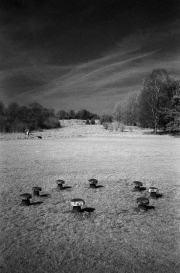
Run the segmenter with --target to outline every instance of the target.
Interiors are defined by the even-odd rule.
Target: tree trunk
[[[157,134],[157,122],[155,120],[154,133]]]

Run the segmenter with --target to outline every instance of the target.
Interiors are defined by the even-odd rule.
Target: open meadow
[[[110,132],[99,125],[72,124],[61,129],[40,132],[36,132],[27,140],[23,134],[1,134],[0,139],[0,190],[1,194],[0,205],[0,273],[69,273],[73,272],[80,273],[130,273],[134,272],[141,273],[149,272],[170,273],[180,272],[180,138],[176,138],[166,135],[153,135],[139,129],[133,128],[132,132]],[[145,212],[137,210],[136,199],[141,196],[149,197],[148,190],[141,192],[133,192],[133,180],[142,181],[145,187],[154,186],[158,187],[163,196],[158,199],[150,199],[150,204],[156,208]],[[72,213],[70,203],[71,198],[81,198],[85,200],[85,206],[96,209],[91,213]],[[20,206],[21,201],[20,194],[25,192],[32,193],[32,186],[38,186],[42,187],[41,197],[33,197],[31,200],[32,206]],[[57,191],[56,179],[63,179],[70,188],[63,191]],[[95,189],[89,188],[88,178],[98,178],[98,184],[105,186]],[[42,140],[36,137],[42,135]]]

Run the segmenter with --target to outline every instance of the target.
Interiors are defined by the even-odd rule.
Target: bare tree
[[[122,122],[123,120],[123,114],[124,110],[123,103],[121,102],[117,102],[114,108],[113,115],[114,120],[117,122]]]
[[[158,70],[153,70],[149,77],[144,81],[144,85],[139,97],[139,118],[140,124],[144,127],[153,127],[154,129],[155,134],[157,133],[158,125],[159,125],[162,114],[162,113],[161,109],[167,104],[168,96],[168,92],[167,92],[170,79],[168,75],[166,70],[162,69],[156,69]]]
[[[138,116],[138,100],[139,92],[134,92],[130,94],[129,95],[127,99],[124,103],[123,110],[123,120],[125,124],[129,125],[133,125],[137,124]]]

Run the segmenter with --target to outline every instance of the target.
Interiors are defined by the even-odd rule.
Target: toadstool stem
[[[73,211],[76,212],[81,212],[81,206],[73,206]]]
[[[146,211],[148,209],[147,205],[144,205],[140,204],[138,205],[139,209]]]
[[[28,199],[23,199],[21,202],[21,206],[29,206],[30,204],[30,200]]]
[[[141,189],[141,187],[139,186],[135,186],[134,189],[134,191],[140,191]]]
[[[61,184],[59,184],[58,183],[57,188],[61,190],[62,188],[63,190],[63,185]]]
[[[33,190],[33,196],[39,196],[39,190]]]
[[[151,198],[157,198],[157,196],[156,192],[151,192],[150,195]]]
[[[96,184],[92,183],[91,185],[90,183],[90,188],[96,188]]]

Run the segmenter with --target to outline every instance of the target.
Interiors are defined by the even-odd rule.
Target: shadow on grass
[[[96,189],[99,188],[103,188],[105,186],[101,185],[98,185],[97,184]]]
[[[50,197],[52,195],[48,194],[43,194],[39,195],[39,197]]]
[[[65,187],[60,188],[62,189],[56,188],[56,191],[60,192],[65,190],[69,190],[72,189],[72,186],[63,186]]]
[[[151,205],[147,206],[147,210],[155,209],[155,206],[149,206]]]
[[[163,194],[157,193],[156,196],[150,196],[150,198],[155,199],[162,198],[163,196]]]
[[[163,196],[163,194],[159,194],[161,193],[157,194],[156,193],[157,198],[162,198]]]
[[[139,192],[147,190],[146,189],[146,187],[142,187],[138,188],[135,188],[131,191],[135,192]]]
[[[92,212],[96,209],[92,207],[87,207],[82,209],[81,208],[81,213],[86,212]]]
[[[38,201],[36,202],[30,203],[30,207],[32,205],[39,205],[43,203],[42,201]]]
[[[148,212],[150,210],[155,209],[155,206],[151,206],[150,205],[146,206],[140,206],[134,209],[135,212],[143,212],[141,211],[145,212]]]
[[[93,187],[89,187],[89,189],[94,189],[92,190],[102,188],[105,186],[101,185],[97,185]]]
[[[67,212],[67,214],[70,213],[80,214],[86,212],[90,213],[94,211],[96,209],[92,207],[87,207],[85,208],[84,208],[79,211],[73,210],[74,209],[68,210],[67,210],[63,212],[62,213],[66,214]]]

